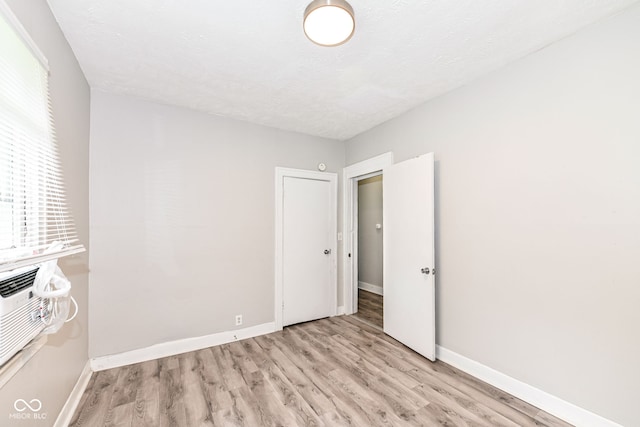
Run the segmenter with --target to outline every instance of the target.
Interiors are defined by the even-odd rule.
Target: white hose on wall
[[[33,293],[42,299],[42,303],[40,309],[40,319],[46,325],[42,332],[44,334],[53,334],[60,330],[64,323],[73,320],[77,314],[78,308],[76,301],[70,294],[71,286],[70,282],[57,264],[57,260],[53,260],[42,263],[35,277]],[[54,242],[48,250],[57,250],[62,244],[58,242]],[[69,318],[70,307],[72,303],[75,308],[74,314]]]

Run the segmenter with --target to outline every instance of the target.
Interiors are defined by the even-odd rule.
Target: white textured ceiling
[[[48,0],[91,86],[108,92],[131,95],[278,128],[343,140],[369,129],[422,103],[561,38],[592,22],[623,9],[638,0],[350,0],[356,15],[356,34],[347,44],[333,48],[319,47],[307,40],[302,30],[302,14],[310,0]]]

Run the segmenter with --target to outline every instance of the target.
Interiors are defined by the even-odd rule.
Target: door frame
[[[346,315],[357,313],[358,265],[358,253],[357,249],[358,235],[358,218],[357,191],[358,181],[382,174],[383,168],[394,164],[394,157],[392,152],[388,152],[343,168],[343,228],[344,232],[343,247],[343,291],[344,311]]]
[[[293,178],[326,181],[331,184],[331,207],[332,217],[330,234],[334,237],[331,241],[331,285],[333,289],[331,307],[332,315],[336,315],[337,311],[337,210],[337,173],[321,172],[288,168],[276,167],[275,172],[275,280],[274,299],[275,329],[278,331],[283,329],[283,272],[284,268],[283,251],[283,226],[284,178],[288,177]]]

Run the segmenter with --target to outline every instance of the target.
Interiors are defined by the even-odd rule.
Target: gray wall
[[[68,199],[76,221],[79,237],[87,249],[89,244],[89,206],[88,201],[89,157],[89,88],[74,56],[45,1],[6,0],[8,4],[49,61],[50,67],[50,86],[53,113],[67,189]],[[16,399],[41,399],[43,406],[41,413],[47,413],[47,420],[30,422],[26,420],[16,421],[21,426],[35,425],[39,426],[52,425],[87,361],[88,263],[88,255],[85,253],[59,262],[72,284],[72,294],[79,304],[80,310],[78,316],[58,333],[49,337],[48,344],[0,390],[0,425],[6,425],[9,414],[15,412],[13,405]]]
[[[640,425],[637,403],[640,392],[638,358],[640,347],[640,101],[640,5],[593,26],[467,86],[443,96],[347,142],[346,165],[392,150],[397,162],[428,152],[435,152],[436,170],[437,341],[440,345],[626,426]]]
[[[382,229],[375,229],[376,224],[382,224],[382,175],[358,181],[358,281],[383,288],[383,269],[382,264],[383,258],[383,250]]]
[[[326,163],[328,172],[339,172],[345,164],[343,143],[250,124],[179,108],[93,91],[91,117],[91,243],[93,248],[90,261],[91,271],[90,356],[101,356],[149,346],[159,343],[237,329],[233,316],[243,314],[242,328],[274,321],[275,166],[315,170],[320,162]]]

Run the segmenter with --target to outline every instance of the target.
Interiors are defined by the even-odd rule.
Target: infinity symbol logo
[[[17,399],[14,403],[14,407],[18,412],[22,412],[29,409],[33,412],[39,412],[42,407],[42,402],[38,399],[32,399],[29,403],[23,399]]]

